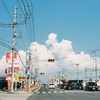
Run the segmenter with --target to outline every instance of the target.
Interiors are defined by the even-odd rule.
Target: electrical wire
[[[4,0],[1,0],[3,4],[9,15],[12,20],[14,19],[11,17],[11,15],[8,10],[4,2],[2,1]]]
[[[34,22],[34,15],[32,2],[31,0],[30,1],[32,9],[32,15],[33,15],[32,19],[33,31],[34,41],[36,41],[35,33]]]
[[[7,41],[1,38],[0,37],[1,40],[8,43],[12,43],[14,41]]]

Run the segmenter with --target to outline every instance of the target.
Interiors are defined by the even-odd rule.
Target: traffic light
[[[54,62],[56,60],[54,59],[48,59],[48,62]]]
[[[40,73],[40,75],[45,75],[45,73]]]
[[[7,69],[5,69],[5,73],[7,73]]]

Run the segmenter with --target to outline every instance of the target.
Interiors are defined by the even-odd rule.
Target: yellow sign
[[[15,77],[16,82],[19,82],[19,73],[17,73],[16,72]]]

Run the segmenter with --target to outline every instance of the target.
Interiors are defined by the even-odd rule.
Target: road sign
[[[27,71],[24,72],[27,74]]]
[[[28,61],[27,66],[30,66],[32,64],[29,62]]]
[[[26,68],[30,69],[30,66],[29,66]]]

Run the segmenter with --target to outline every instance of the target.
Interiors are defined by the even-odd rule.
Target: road
[[[0,100],[100,100],[100,91],[91,91],[77,90],[68,90],[60,89],[57,87],[54,89],[49,89],[46,87],[41,87],[39,90],[34,93],[20,94],[1,94],[0,96]]]

